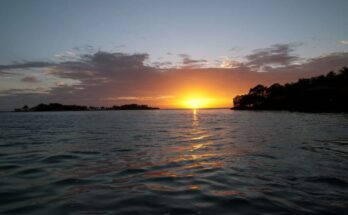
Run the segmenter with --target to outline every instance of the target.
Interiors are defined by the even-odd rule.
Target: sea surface
[[[0,214],[136,214],[159,214],[163,215],[178,214],[348,214],[348,114],[322,114],[285,112],[213,110],[145,110],[135,111],[0,113]]]

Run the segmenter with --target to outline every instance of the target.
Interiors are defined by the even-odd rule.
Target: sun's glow
[[[184,107],[194,109],[204,108],[208,108],[212,106],[214,101],[214,99],[210,98],[203,98],[198,97],[194,98],[186,98],[183,103]]]
[[[186,102],[185,102],[187,107],[195,109],[197,108],[201,108],[205,106],[207,102],[205,99],[199,98],[193,98],[186,100]]]
[[[170,93],[176,96],[171,100],[170,106],[175,108],[194,109],[217,108],[223,108],[231,106],[231,95],[225,92],[221,92],[215,89],[211,89],[207,86],[202,87],[198,86],[190,86],[188,87],[184,87],[175,91],[176,92]]]

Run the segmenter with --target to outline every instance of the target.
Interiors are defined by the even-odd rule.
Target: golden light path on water
[[[169,148],[169,154],[173,154],[176,155],[167,160],[168,163],[175,162],[187,162],[187,164],[182,166],[179,170],[179,172],[185,171],[187,176],[194,177],[195,175],[194,170],[200,169],[201,170],[205,170],[224,167],[224,163],[221,161],[214,161],[220,156],[224,156],[219,153],[214,152],[213,142],[205,139],[211,136],[210,131],[206,129],[202,129],[200,126],[199,111],[198,109],[192,109],[192,126],[187,133],[184,141],[186,144]],[[188,189],[195,190],[199,190],[203,189],[201,185],[195,184],[190,184],[192,185],[187,185]],[[177,174],[171,174],[177,176]]]
[[[157,184],[147,183],[136,183],[131,186],[114,186],[113,189],[130,189],[143,190],[145,189],[163,191],[198,190],[205,190],[204,186],[195,183],[195,178],[199,176],[201,171],[214,171],[225,166],[224,162],[222,158],[226,156],[224,150],[216,149],[214,140],[210,140],[214,135],[212,131],[201,126],[200,122],[199,109],[186,110],[191,114],[191,125],[173,134],[176,139],[181,140],[176,144],[167,145],[166,143],[161,144],[158,149],[151,151],[140,151],[136,153],[132,153],[126,157],[117,165],[109,165],[114,161],[108,161],[107,163],[93,169],[87,169],[85,173],[80,172],[78,177],[89,177],[92,175],[109,172],[114,172],[124,165],[129,169],[147,169],[149,170],[136,176],[140,178],[168,178],[179,180],[186,178],[191,179],[187,183],[180,187],[174,187],[170,184],[164,183]],[[129,177],[122,177],[113,179],[114,184],[121,184],[130,182],[136,179],[133,175]],[[227,195],[236,191],[227,191]],[[224,195],[222,192],[218,195]],[[144,159],[146,162],[141,161]]]
[[[198,181],[204,174],[210,174],[215,175],[217,171],[224,169],[226,166],[226,159],[234,154],[243,154],[244,152],[236,150],[229,146],[216,140],[222,130],[215,131],[207,128],[204,120],[207,120],[203,110],[196,109],[186,110],[186,116],[192,119],[187,118],[187,122],[191,121],[191,124],[187,124],[181,128],[177,128],[168,138],[176,139],[175,144],[166,142],[163,142],[150,151],[141,150],[135,153],[130,153],[125,157],[120,158],[116,165],[112,160],[99,166],[84,173],[80,172],[79,177],[89,177],[96,174],[121,171],[124,168],[144,171],[146,172],[117,177],[112,180],[114,184],[110,189],[131,190],[143,190],[180,192],[187,190],[194,190],[202,192],[207,192],[213,195],[219,196],[232,195],[240,195],[241,193],[235,190],[223,190],[223,191],[212,189]],[[157,182],[145,183],[138,181],[139,179],[146,180],[164,180],[161,182]],[[179,186],[173,186],[172,180],[186,181]],[[123,186],[128,183],[132,185]]]

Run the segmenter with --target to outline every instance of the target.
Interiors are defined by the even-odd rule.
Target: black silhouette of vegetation
[[[239,110],[284,110],[310,112],[348,112],[348,68],[344,67],[337,74],[331,71],[325,76],[323,75],[307,79],[301,79],[294,83],[290,83],[283,85],[276,83],[268,87],[262,85],[258,85],[250,89],[248,94],[236,96],[233,100],[234,107],[230,109]]]
[[[49,104],[40,104],[31,108],[30,108],[26,105],[21,108],[17,108],[16,107],[15,112],[22,112],[53,111],[93,111],[114,110],[151,110],[158,109],[160,108],[153,107],[147,106],[149,105],[128,104],[120,106],[104,107],[85,106],[73,105],[65,105],[57,103],[51,103]]]

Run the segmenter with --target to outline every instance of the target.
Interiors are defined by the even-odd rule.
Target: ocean
[[[119,111],[51,112],[0,113],[0,214],[159,214],[163,215],[180,214],[345,214],[348,209],[348,114],[331,114],[259,111],[236,111],[221,109],[219,110],[165,110]]]

